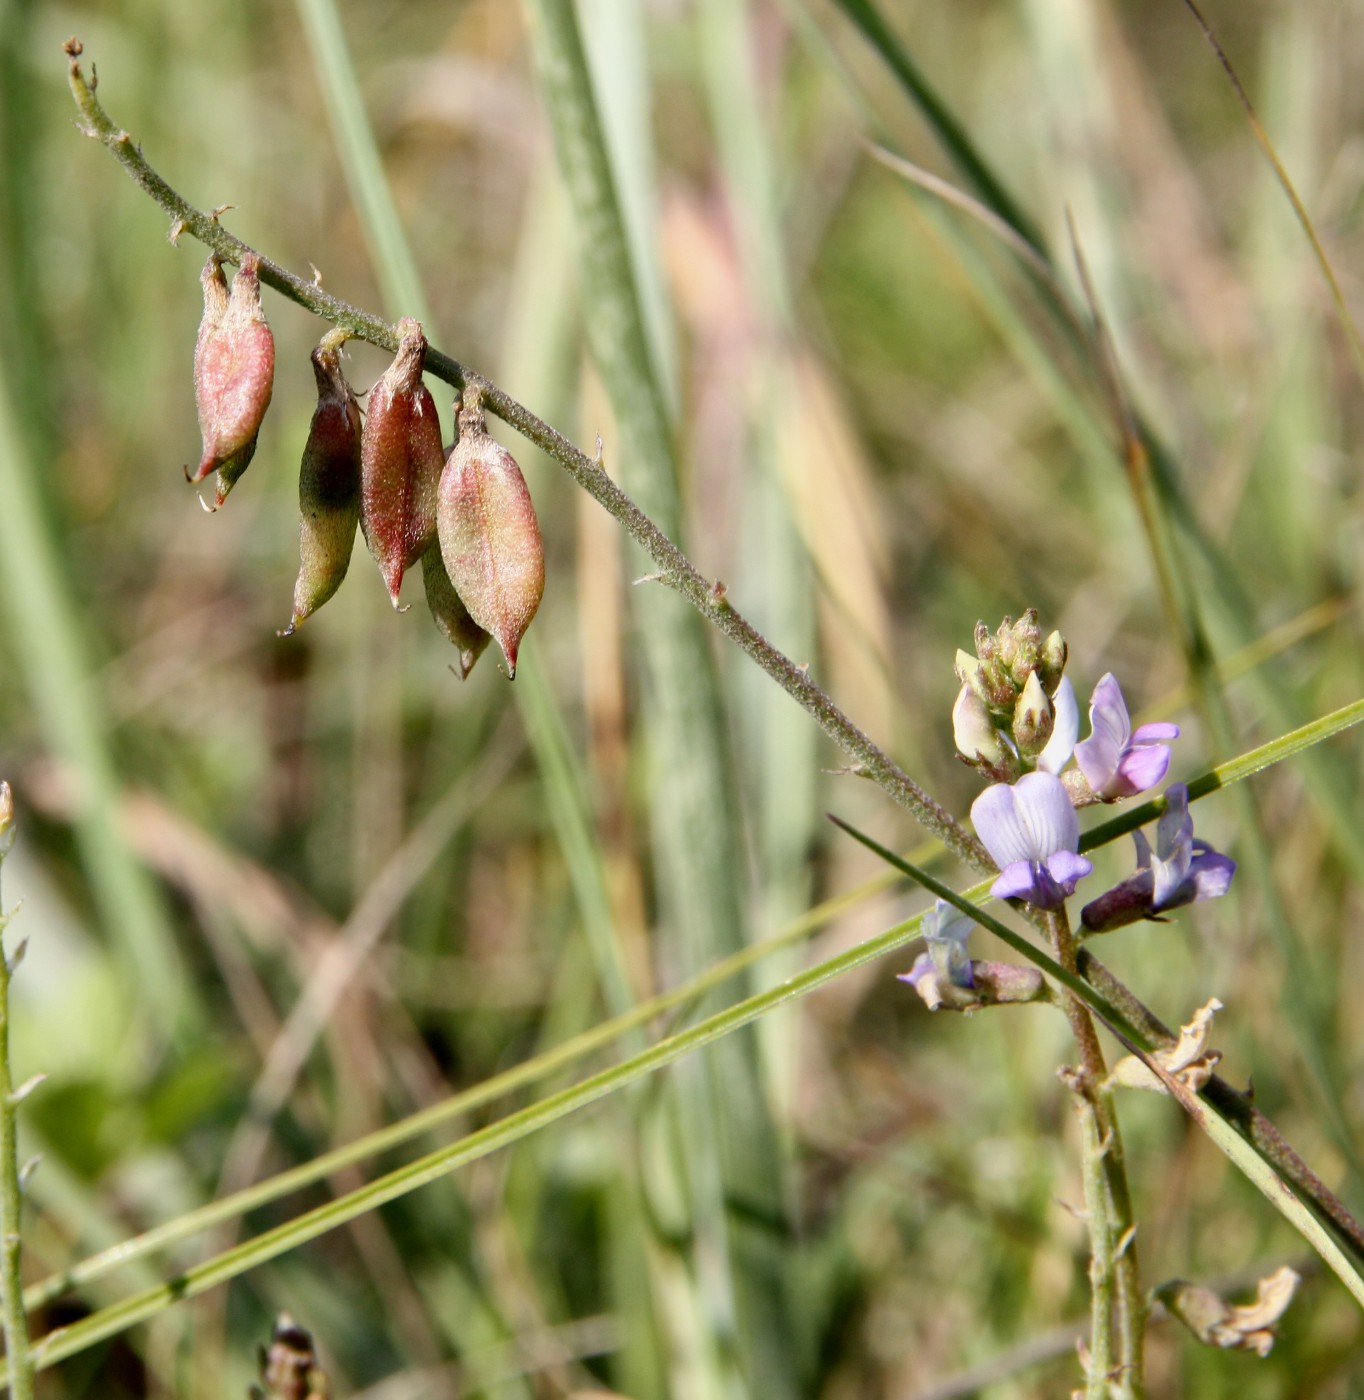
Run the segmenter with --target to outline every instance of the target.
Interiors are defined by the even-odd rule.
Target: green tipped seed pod
[[[441,552],[448,575],[474,622],[497,639],[505,655],[510,676],[514,678],[519,644],[540,603],[544,586],[544,547],[527,487],[513,456],[488,435],[479,395],[470,389],[458,414],[459,436],[440,479],[438,529]]]
[[[491,639],[490,635],[473,620],[450,580],[442,558],[439,540],[435,540],[422,555],[423,580],[427,602],[436,625],[444,635],[458,650],[460,678],[465,680]]]
[[[422,556],[436,535],[436,496],[444,455],[434,399],[421,381],[427,343],[419,322],[405,317],[397,326],[401,342],[395,360],[370,393],[362,438],[360,523],[369,548],[378,564],[396,609],[404,572]]]
[[[203,441],[203,454],[191,481],[202,481],[212,470],[217,473],[214,509],[219,508],[255,453],[258,434],[272,395],[274,367],[274,341],[260,302],[259,259],[253,254],[245,255],[228,294],[220,258],[211,254],[202,274],[204,310],[195,351],[194,378],[197,410]]]
[[[282,635],[289,635],[336,592],[347,573],[360,514],[360,462],[361,418],[359,407],[340,365],[340,350],[350,333],[340,329],[328,333],[311,354],[319,397],[302,457],[299,486],[300,522],[300,567],[294,590],[292,618]]]

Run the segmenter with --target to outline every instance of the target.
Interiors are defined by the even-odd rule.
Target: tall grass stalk
[[[33,1400],[35,1382],[22,1280],[22,1182],[19,1161],[17,1118],[20,1103],[37,1081],[17,1087],[12,1076],[10,1049],[10,980],[23,954],[23,942],[10,951],[3,940],[11,918],[3,907],[3,889],[0,885],[0,1305],[3,1309],[3,1329],[10,1390],[13,1400]],[[14,806],[10,786],[0,779],[0,873],[14,837]]]

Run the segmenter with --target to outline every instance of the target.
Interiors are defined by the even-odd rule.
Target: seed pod
[[[497,639],[506,657],[510,676],[514,678],[519,644],[540,603],[544,586],[544,555],[542,539],[527,487],[513,456],[488,435],[478,392],[468,390],[458,417],[459,436],[440,480],[438,527],[441,550],[447,573],[473,620]]]
[[[275,345],[260,302],[259,259],[253,254],[245,255],[228,294],[219,256],[212,254],[201,275],[205,305],[195,352],[194,380],[199,423],[203,439],[203,457],[191,481],[197,482],[216,470],[215,510],[220,506],[255,454],[258,433],[272,394]]]
[[[491,639],[490,635],[473,620],[450,580],[442,558],[439,540],[435,540],[422,555],[423,578],[426,597],[433,619],[444,636],[458,649],[460,657],[460,679],[467,679],[475,663]]]
[[[395,360],[370,393],[362,438],[360,523],[370,550],[377,562],[396,609],[404,572],[422,556],[436,534],[436,495],[444,457],[435,402],[421,380],[427,343],[419,323],[406,317],[397,324],[401,342]]]
[[[360,461],[361,417],[358,404],[341,368],[340,351],[350,332],[338,329],[328,333],[310,355],[319,394],[302,458],[299,485],[300,523],[300,568],[295,586],[291,622],[281,635],[288,636],[337,591],[348,570],[360,513]]]

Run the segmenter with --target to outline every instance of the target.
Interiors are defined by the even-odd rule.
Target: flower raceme
[[[1041,909],[1058,910],[1080,880],[1092,871],[1092,862],[1078,854],[1079,821],[1062,781],[1052,773],[1041,771],[1023,775],[1015,784],[995,784],[985,790],[972,805],[971,817],[977,833],[1001,871],[990,892],[999,899],[1019,898]]]

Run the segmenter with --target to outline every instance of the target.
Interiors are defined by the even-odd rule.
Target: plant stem
[[[21,1242],[21,1212],[22,1194],[18,1162],[17,1121],[18,1104],[12,1077],[9,1053],[9,985],[14,965],[4,951],[3,936],[8,919],[0,905],[0,1297],[11,1400],[34,1400],[34,1370],[31,1357],[28,1323],[23,1300]],[[9,785],[0,781],[0,868],[11,842],[13,805]]]
[[[797,664],[777,649],[730,604],[723,583],[707,580],[665,533],[646,516],[596,461],[477,371],[432,348],[427,353],[425,371],[460,390],[472,386],[482,393],[485,408],[546,453],[618,521],[658,568],[654,580],[674,589],[753,660],[814,718],[827,735],[854,763],[858,772],[874,782],[973,869],[986,873],[995,868],[978,840],[872,741]],[[78,40],[68,40],[69,84],[87,135],[106,146],[138,186],[172,217],[171,240],[187,232],[236,266],[245,254],[257,251],[222,228],[215,214],[192,207],[148,164],[128,133],[114,124],[95,97],[95,76],[87,82],[77,61],[83,49]],[[258,253],[262,281],[306,309],[374,345],[395,353],[399,343],[393,327],[378,317],[345,302]]]
[[[1120,1133],[1111,1094],[1104,1087],[1108,1073],[1091,1012],[1072,992],[1062,990],[1062,1003],[1080,1055],[1080,1068],[1062,1076],[1074,1093],[1081,1124],[1083,1174],[1091,1248],[1092,1325],[1086,1396],[1098,1400],[1115,1396],[1137,1400],[1143,1395],[1143,1341],[1146,1308],[1140,1289],[1131,1200]],[[1079,947],[1064,906],[1047,917],[1055,959],[1070,972],[1077,974]],[[1118,1324],[1115,1354],[1114,1321]]]

